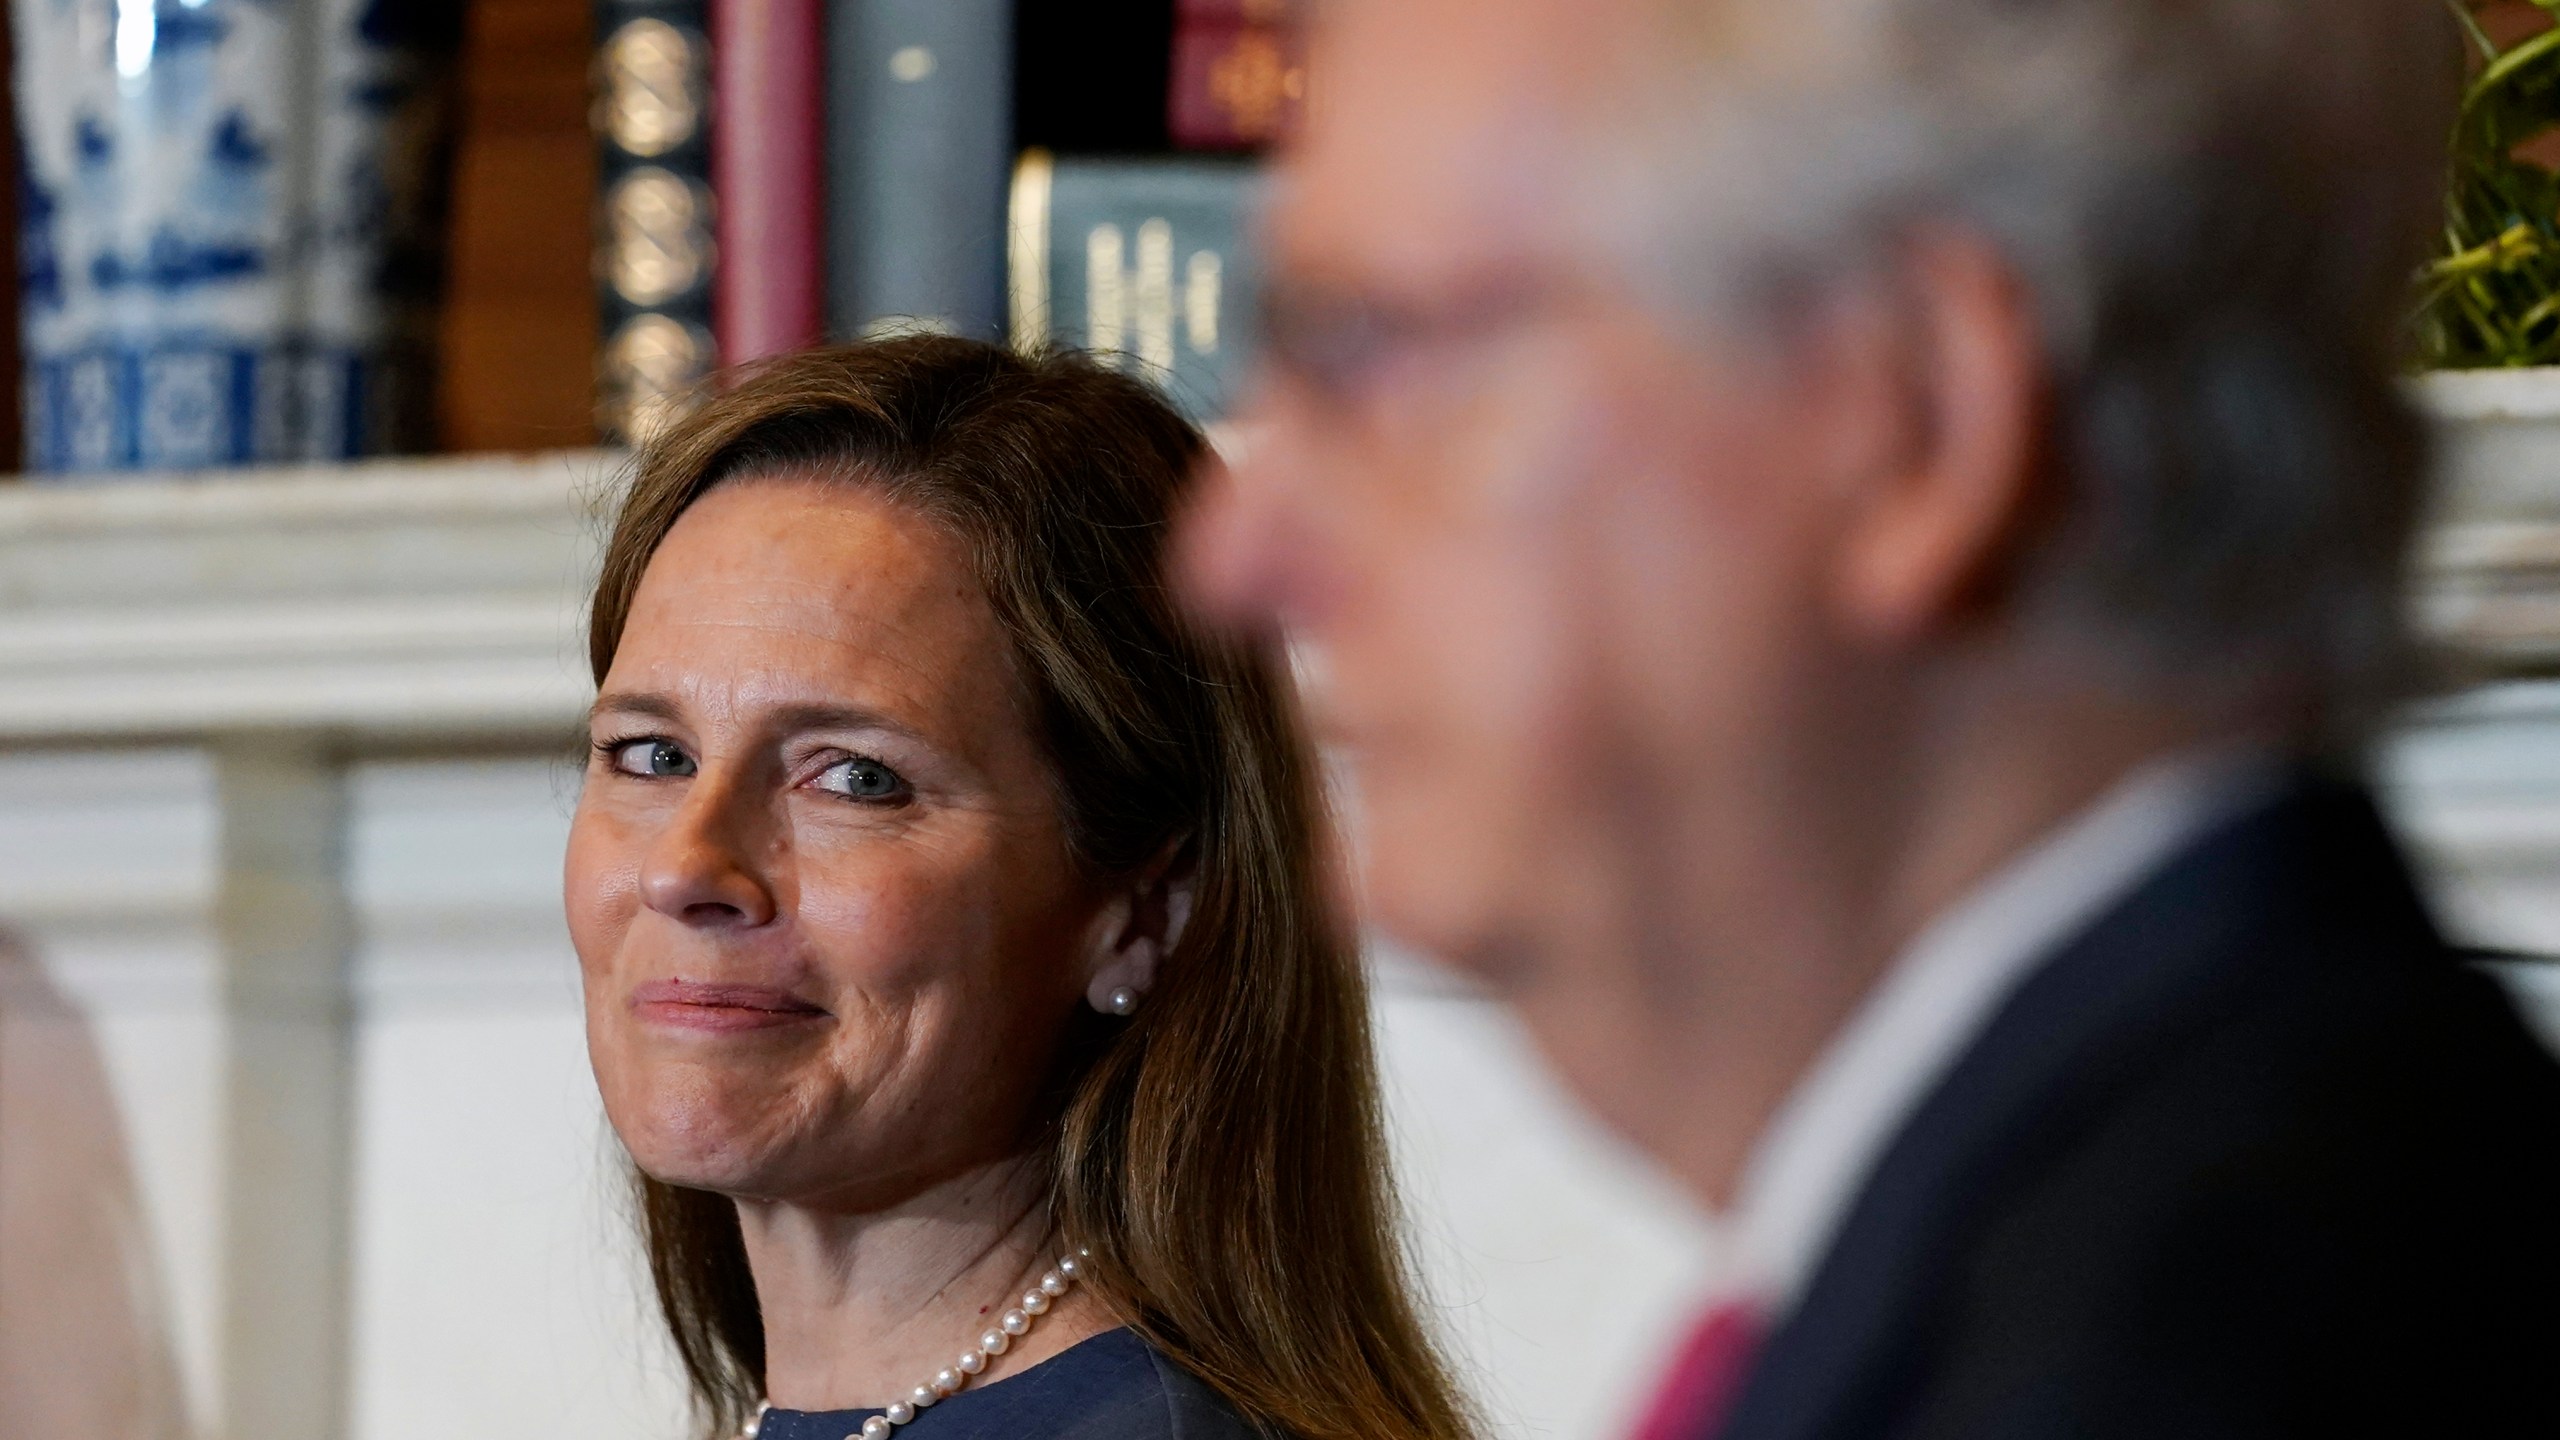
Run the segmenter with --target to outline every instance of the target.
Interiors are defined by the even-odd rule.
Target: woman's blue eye
[[[655,777],[684,777],[693,775],[697,769],[694,760],[673,742],[660,739],[641,739],[618,744],[612,748],[611,758],[615,768],[627,774]]]
[[[819,778],[821,787],[855,799],[866,800],[887,800],[899,798],[906,793],[907,785],[896,772],[876,761],[856,757],[828,768]]]

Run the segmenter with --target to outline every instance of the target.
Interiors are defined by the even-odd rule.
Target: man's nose
[[[744,797],[729,788],[697,781],[665,829],[653,841],[643,859],[640,886],[642,901],[651,909],[688,925],[715,928],[749,928],[769,924],[779,912],[757,818],[743,813]]]
[[[1178,537],[1177,558],[1180,584],[1196,610],[1214,623],[1254,632],[1309,623],[1322,596],[1315,582],[1317,538],[1289,465],[1285,435],[1267,423],[1249,421],[1234,430],[1201,480]]]

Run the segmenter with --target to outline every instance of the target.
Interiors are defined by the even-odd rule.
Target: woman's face
[[[954,540],[918,516],[852,485],[758,478],[715,488],[681,518],[649,564],[591,719],[593,746],[565,863],[568,918],[583,972],[590,1052],[610,1119],[643,1170],[661,1179],[739,1196],[853,1206],[883,1202],[1019,1148],[1064,1027],[1107,951],[1112,906],[1073,866],[1008,642]]]

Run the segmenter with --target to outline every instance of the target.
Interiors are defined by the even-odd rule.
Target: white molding
[[[80,486],[0,486],[0,743],[190,737],[248,730],[316,730],[354,739],[473,743],[569,734],[588,692],[579,646],[580,617],[621,456],[585,450],[136,479]],[[2421,618],[2431,632],[2493,671],[2546,670],[2560,663],[2560,369],[2426,376],[2412,390],[2445,424],[2446,502],[2421,551]]]
[[[2420,549],[2420,621],[2430,634],[2493,671],[2549,670],[2560,663],[2560,368],[2433,373],[2413,382],[2412,393],[2440,425],[2438,459],[2443,479],[2435,522]]]
[[[2560,367],[2524,367],[2495,369],[2432,371],[2419,376],[2411,384],[2425,410],[2441,419],[2454,422],[2485,421],[2560,421]]]
[[[2429,533],[2420,549],[2417,618],[2423,632],[2467,662],[2494,673],[2546,672],[2560,664],[2560,521],[2544,523],[2498,522],[2444,525]]]
[[[374,737],[452,739],[567,731],[588,694],[577,631],[619,457],[603,452],[566,452],[146,479],[82,487],[27,485],[0,489],[0,741],[55,742],[285,729]]]
[[[2560,681],[2523,681],[2486,687],[2415,710],[2377,759],[2384,801],[2422,861],[2448,927],[2463,941],[2560,956]],[[2546,980],[2538,995],[2560,996]],[[2560,1008],[2547,1017],[2560,1025]]]

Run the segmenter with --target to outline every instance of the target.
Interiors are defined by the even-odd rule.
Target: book
[[[472,0],[467,12],[444,307],[439,319],[438,448],[447,451],[524,450],[594,444],[592,361],[598,353],[597,308],[591,291],[596,165],[589,115],[596,46],[589,0]]]
[[[719,120],[711,135],[711,186],[717,201],[714,323],[722,362],[732,366],[807,346],[821,338],[824,318],[825,18],[820,0],[711,0],[712,75]]]
[[[1006,0],[839,0],[829,23],[827,119],[827,308],[830,331],[845,339],[910,324],[991,339],[1002,332],[1007,178],[1013,155],[1012,5]]]
[[[1059,342],[1089,350],[1112,365],[1157,383],[1187,414],[1204,423],[1223,416],[1258,348],[1259,328],[1254,299],[1261,274],[1249,224],[1265,183],[1261,168],[1247,161],[1204,157],[1136,158],[1062,158],[1034,149],[1020,158],[1012,186],[1009,277],[1012,338],[1021,349]]]
[[[1166,90],[1175,15],[1173,0],[1016,0],[1013,17],[1014,90],[1014,152],[1038,148],[1058,154],[1152,154],[1168,149]]]
[[[601,338],[597,362],[597,421],[609,440],[641,443],[684,406],[719,358],[711,325],[716,258],[710,164],[712,69],[704,0],[597,0],[594,126],[599,167],[595,265]]]
[[[460,7],[373,4],[318,8],[323,28],[312,80],[316,106],[303,143],[313,174],[307,205],[303,292],[298,298],[304,350],[294,449],[298,459],[321,461],[428,450],[436,443],[436,344],[449,258],[452,143],[465,13]]]
[[[1178,20],[1172,45],[1167,127],[1174,145],[1194,150],[1253,149],[1280,141],[1295,127],[1304,103],[1307,73],[1300,30],[1282,20],[1255,18],[1248,6],[1234,13],[1184,13]]]
[[[23,419],[25,404],[22,371],[20,287],[16,273],[0,278],[0,465],[14,471],[25,463]],[[0,156],[20,157],[16,118],[13,25],[0,22]],[[18,184],[0,186],[0,235],[18,235]]]

